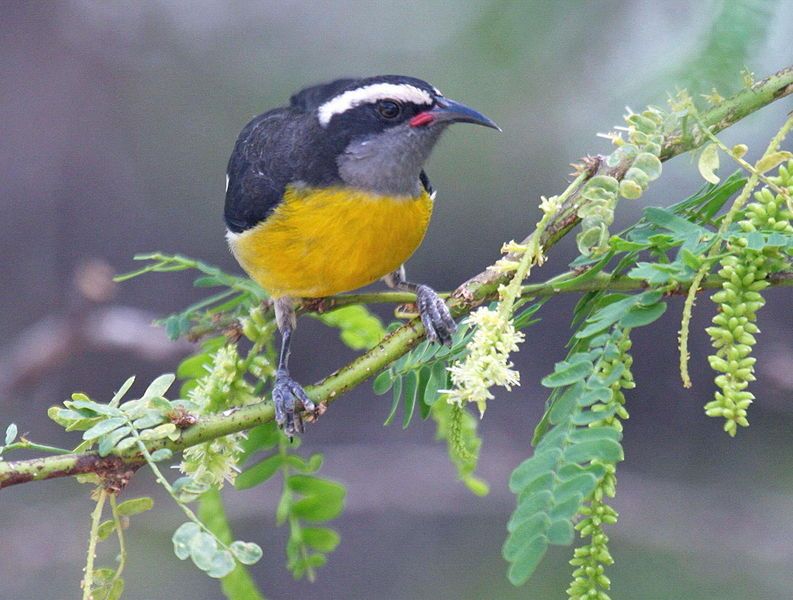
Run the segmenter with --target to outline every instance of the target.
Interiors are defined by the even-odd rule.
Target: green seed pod
[[[652,181],[660,177],[662,170],[662,163],[655,155],[648,152],[641,152],[636,158],[632,167],[640,170],[644,172],[648,179],[648,181]]]
[[[639,185],[643,192],[649,184],[649,178],[645,172],[633,166],[626,173],[624,179],[632,181]]]
[[[633,181],[629,180],[623,180],[620,184],[620,194],[623,198],[630,199],[637,199],[641,196],[643,191],[640,185]]]

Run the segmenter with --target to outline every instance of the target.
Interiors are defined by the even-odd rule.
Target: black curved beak
[[[500,127],[491,119],[479,112],[458,102],[445,98],[437,98],[435,107],[428,111],[433,117],[433,122],[452,122],[471,123],[480,125],[502,131]]]

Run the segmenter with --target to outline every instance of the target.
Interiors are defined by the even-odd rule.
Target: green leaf
[[[189,503],[195,500],[209,489],[211,487],[206,483],[198,481],[193,478],[188,476],[184,476],[177,479],[172,485],[174,492],[181,502]]]
[[[315,522],[326,521],[333,519],[339,516],[343,510],[344,504],[344,497],[335,495],[311,495],[303,498],[297,501],[292,505],[291,510],[292,515],[302,519]]]
[[[166,438],[176,431],[176,425],[173,423],[164,423],[151,429],[147,429],[139,433],[141,440],[146,441],[152,441]]]
[[[206,571],[208,576],[215,578],[222,578],[228,575],[234,570],[235,566],[234,560],[231,552],[224,550],[218,550],[212,557],[210,567]]]
[[[626,329],[644,326],[649,324],[655,321],[663,315],[668,305],[664,302],[659,302],[649,306],[635,306],[625,315],[620,320],[620,325]]]
[[[178,366],[176,374],[181,379],[195,379],[207,374],[205,367],[210,364],[211,360],[210,354],[206,352],[202,352],[184,359]]]
[[[16,438],[18,431],[16,424],[12,423],[6,428],[5,434],[4,443],[6,445],[11,444]]]
[[[295,492],[306,495],[315,495],[332,496],[342,498],[346,495],[346,490],[344,486],[337,482],[308,475],[293,475],[288,478],[287,482],[288,488]]]
[[[550,544],[561,545],[568,545],[572,543],[574,539],[574,528],[569,519],[559,519],[559,520],[552,522],[547,531],[547,537]]]
[[[514,493],[519,493],[527,486],[541,476],[552,470],[555,470],[555,466],[562,456],[562,450],[558,448],[551,448],[542,452],[535,452],[534,456],[524,461],[512,472],[509,482],[509,488]]]
[[[200,569],[206,572],[213,568],[215,558],[218,553],[217,542],[213,536],[203,531],[200,531],[193,535],[189,543],[189,548],[190,556],[196,566]]]
[[[112,520],[106,520],[99,524],[97,531],[97,536],[99,540],[103,541],[107,539],[115,530],[115,522]]]
[[[372,348],[385,336],[385,330],[380,320],[361,305],[353,305],[340,308],[327,313],[312,316],[318,319],[327,325],[339,328],[342,341],[349,347],[355,350],[363,350]]]
[[[548,544],[547,539],[543,536],[539,536],[529,541],[516,552],[513,559],[507,559],[512,563],[508,572],[508,578],[513,585],[518,586],[526,582],[531,576],[546,553]]]
[[[766,155],[759,160],[755,166],[756,170],[761,173],[764,173],[793,158],[793,153],[786,151],[777,151]]]
[[[390,390],[393,382],[392,375],[389,369],[379,374],[375,379],[372,384],[373,390],[376,395],[382,395]]]
[[[117,507],[118,514],[124,516],[131,516],[150,510],[153,506],[153,499],[149,497],[140,497],[138,498],[130,499],[120,503]]]
[[[151,457],[154,462],[158,462],[170,459],[173,455],[173,453],[170,449],[166,448],[161,448],[151,453]]]
[[[155,397],[163,397],[175,380],[175,375],[171,373],[167,373],[157,377],[157,378],[153,380],[144,393],[142,397],[145,399]]]
[[[318,552],[331,552],[337,547],[340,541],[340,537],[337,532],[329,528],[323,527],[308,527],[302,529],[302,536],[304,543],[311,547]]]
[[[283,463],[283,457],[279,454],[274,454],[257,463],[251,467],[245,470],[236,477],[234,484],[236,489],[241,490],[248,489],[256,486],[271,478],[278,470]]]
[[[135,376],[131,376],[125,381],[119,389],[114,395],[109,404],[110,406],[117,407],[122,399],[126,394],[129,390],[133,384],[135,380]]]
[[[415,371],[411,371],[404,376],[404,400],[403,429],[407,429],[412,419],[416,407],[418,388],[418,373]]]
[[[239,457],[238,464],[244,464],[255,453],[262,450],[268,450],[274,448],[278,443],[279,438],[282,434],[274,422],[270,422],[257,426],[248,431],[246,439],[241,442],[242,451]]]
[[[570,447],[565,451],[564,458],[565,462],[574,462],[576,463],[593,460],[600,460],[607,463],[616,463],[624,459],[622,448],[620,444],[612,440],[603,439],[580,443]]]
[[[167,419],[161,412],[153,410],[149,410],[141,417],[134,420],[133,425],[136,429],[147,429],[163,423]]]
[[[111,417],[120,416],[122,412],[117,408],[102,404],[90,400],[82,399],[86,397],[81,394],[74,394],[73,397],[77,396],[81,398],[77,400],[68,401],[64,404],[72,408],[89,410],[99,415],[102,415]]]
[[[93,440],[98,438],[126,424],[127,420],[125,417],[113,417],[101,421],[83,433],[82,439],[87,440]]]
[[[582,379],[588,375],[592,370],[593,366],[591,362],[578,362],[572,364],[566,360],[555,364],[555,371],[541,380],[541,384],[546,387],[552,388],[566,386]]]
[[[550,423],[555,424],[561,423],[568,418],[577,405],[577,399],[583,394],[583,382],[579,381],[564,391],[562,395],[554,400],[547,414]]]
[[[234,541],[230,546],[232,552],[239,562],[248,565],[254,564],[260,560],[263,553],[261,547],[257,544],[250,542]]]
[[[393,379],[392,394],[392,402],[390,410],[384,423],[384,426],[390,425],[394,418],[400,403],[402,392],[402,376],[398,376]]]
[[[693,234],[705,234],[710,233],[705,228],[692,222],[687,219],[677,215],[672,209],[667,209],[656,207],[648,207],[644,212],[644,219],[660,228],[665,229],[677,234],[678,238],[682,240]]]
[[[102,436],[99,442],[98,451],[100,456],[104,457],[110,454],[114,448],[123,438],[131,433],[132,428],[128,426],[125,426],[118,428],[106,435]]]
[[[721,181],[714,171],[719,168],[719,149],[718,145],[714,143],[709,143],[704,149],[700,155],[698,162],[698,168],[701,175],[708,183],[717,184]]]
[[[190,522],[185,522],[173,533],[172,540],[174,547],[174,553],[179,559],[184,560],[190,556],[190,546],[193,538],[201,533],[201,529],[196,523]]]

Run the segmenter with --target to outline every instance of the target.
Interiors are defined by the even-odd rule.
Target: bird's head
[[[354,80],[346,79],[304,90],[292,98],[292,104],[310,112],[318,127],[317,131],[325,148],[333,148],[340,177],[345,184],[384,194],[415,196],[419,191],[419,175],[441,133],[452,123],[472,123],[501,130],[492,120],[467,106],[447,98],[436,88],[424,81],[412,77],[388,75]]]

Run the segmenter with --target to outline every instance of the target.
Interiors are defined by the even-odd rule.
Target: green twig
[[[94,563],[98,538],[98,531],[104,506],[108,493],[103,487],[99,487],[97,501],[91,517],[91,525],[87,555],[87,560],[85,570],[85,575],[82,582],[83,588],[82,600],[93,600],[92,587],[93,589]]]
[[[18,442],[15,442],[3,447],[3,451],[6,452],[16,450],[30,450],[53,454],[58,454],[62,455],[71,454],[73,451],[69,449],[61,448],[32,442],[22,437]]]
[[[424,331],[420,322],[414,319],[388,335],[374,348],[314,385],[307,388],[307,392],[315,401],[330,403],[347,391],[369,378],[412,349],[423,339]],[[133,451],[121,457],[109,457],[102,459],[93,453],[67,455],[13,462],[0,462],[0,488],[18,483],[95,471],[99,465],[114,465],[119,469],[134,469],[142,463],[141,454]],[[793,92],[793,67],[788,67],[745,90],[702,114],[701,119],[714,133],[722,130],[762,107]],[[195,425],[185,430],[176,441],[160,440],[149,444],[150,451],[163,447],[179,450],[231,433],[241,431],[272,420],[275,414],[271,402],[261,402],[224,413],[203,418]],[[490,268],[464,283],[452,295],[450,306],[456,316],[464,316],[496,293],[499,286],[510,280],[509,274]],[[540,243],[544,254],[579,221],[577,214],[579,198],[574,192],[542,234]],[[707,139],[703,134],[693,135],[677,131],[666,136],[661,155],[662,161],[698,147]],[[624,291],[645,287],[641,281],[605,281],[595,278],[584,286],[601,285],[600,289],[612,289],[621,284]],[[560,293],[547,281],[540,290],[529,285],[531,295],[549,295]],[[594,176],[601,166],[599,161],[591,161],[586,177]],[[775,285],[789,285],[789,279],[771,280]],[[564,292],[584,290],[565,286]],[[235,286],[244,287],[244,283],[236,281]],[[618,169],[615,176],[622,176]]]
[[[117,509],[116,494],[110,494],[110,504],[119,546],[118,564],[109,587],[111,592],[113,591],[115,582],[121,578],[125,567],[127,555],[124,535],[122,521]]]

